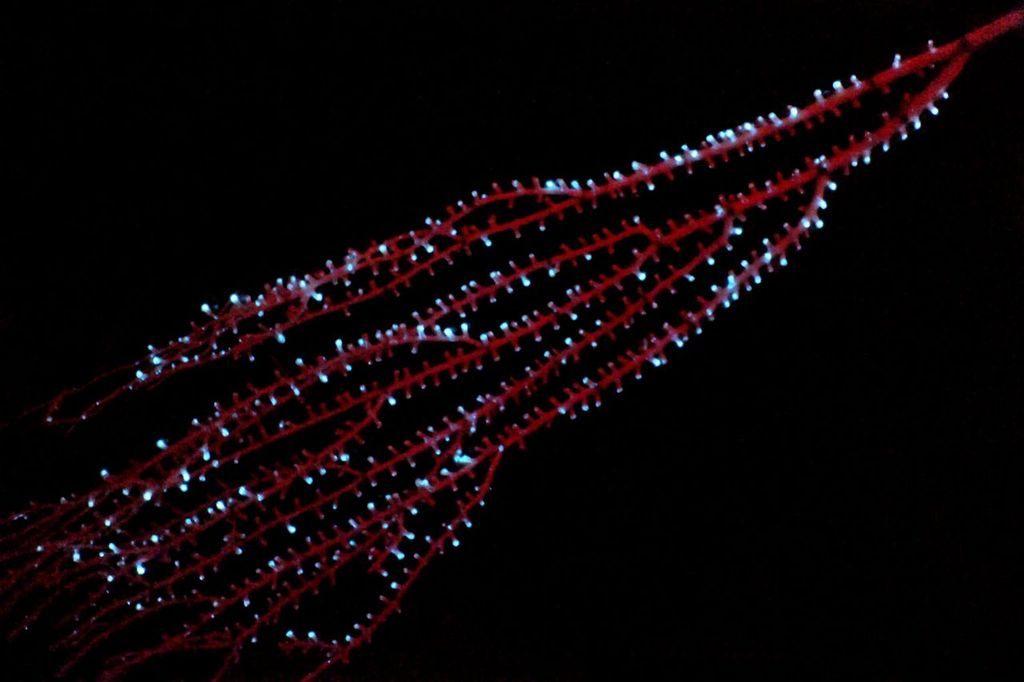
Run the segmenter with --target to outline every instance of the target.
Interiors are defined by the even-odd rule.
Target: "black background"
[[[971,62],[939,119],[906,145],[845,182],[831,202],[829,225],[786,270],[727,314],[670,364],[596,413],[538,436],[524,455],[506,459],[492,495],[460,549],[433,564],[396,616],[342,673],[350,680],[808,679],[831,680],[1008,679],[1023,668],[1024,592],[1019,563],[1024,517],[1024,357],[1024,123],[1019,109],[1024,42],[1019,34],[986,49]],[[1006,2],[604,2],[326,3],[221,6],[138,3],[10,4],[0,25],[4,53],[0,267],[0,417],[16,412],[184,330],[201,302],[256,289],[274,276],[316,269],[324,259],[416,225],[470,191],[515,177],[577,177],[625,165],[782,106],[853,72],[864,76],[888,66],[894,52],[916,53],[929,38],[947,41],[1009,9]],[[18,424],[0,436],[3,509],[84,486],[70,460],[94,470],[105,462],[103,449]],[[109,437],[153,439],[169,418],[160,413],[116,423]],[[294,661],[257,653],[246,679],[292,679]],[[31,677],[39,661],[7,651],[10,680]]]

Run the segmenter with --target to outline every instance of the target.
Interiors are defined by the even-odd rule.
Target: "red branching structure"
[[[15,514],[0,527],[0,606],[15,636],[43,622],[52,632],[67,675],[96,659],[113,679],[157,657],[189,651],[214,651],[222,655],[221,676],[250,644],[265,638],[315,659],[310,679],[348,658],[389,616],[432,558],[454,544],[474,507],[482,505],[502,457],[560,417],[590,410],[648,367],[664,365],[669,348],[682,346],[720,312],[788,259],[821,224],[827,194],[845,174],[921,126],[925,114],[933,114],[975,49],[1024,24],[1024,10],[1018,10],[954,42],[903,60],[871,78],[837,81],[807,106],[758,118],[659,159],[598,180],[513,182],[449,207],[447,217],[348,255],[312,275],[269,283],[258,296],[234,295],[182,337],[55,399],[44,408],[47,423],[72,424],[93,418],[118,399],[215,363],[243,362],[280,347],[317,319],[339,320],[347,333],[326,352],[243,388],[176,439],[156,441],[156,452],[121,471],[103,473],[99,487]],[[654,223],[632,216],[613,227],[598,222],[620,208],[633,216],[652,191],[739,167],[754,153],[808,138],[811,146],[797,169],[713,198],[699,210]],[[345,631],[325,637],[300,627],[298,608],[329,587],[338,600],[368,594],[378,597]],[[876,111],[860,133],[824,142],[807,131],[834,128],[841,118],[858,126],[868,108]],[[127,632],[151,634],[148,645],[127,651],[121,643]]]

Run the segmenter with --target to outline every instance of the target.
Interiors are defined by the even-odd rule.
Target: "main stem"
[[[980,47],[1000,37],[1005,34],[1024,27],[1024,4],[1016,9],[986,25],[965,35],[963,40],[971,50]]]

